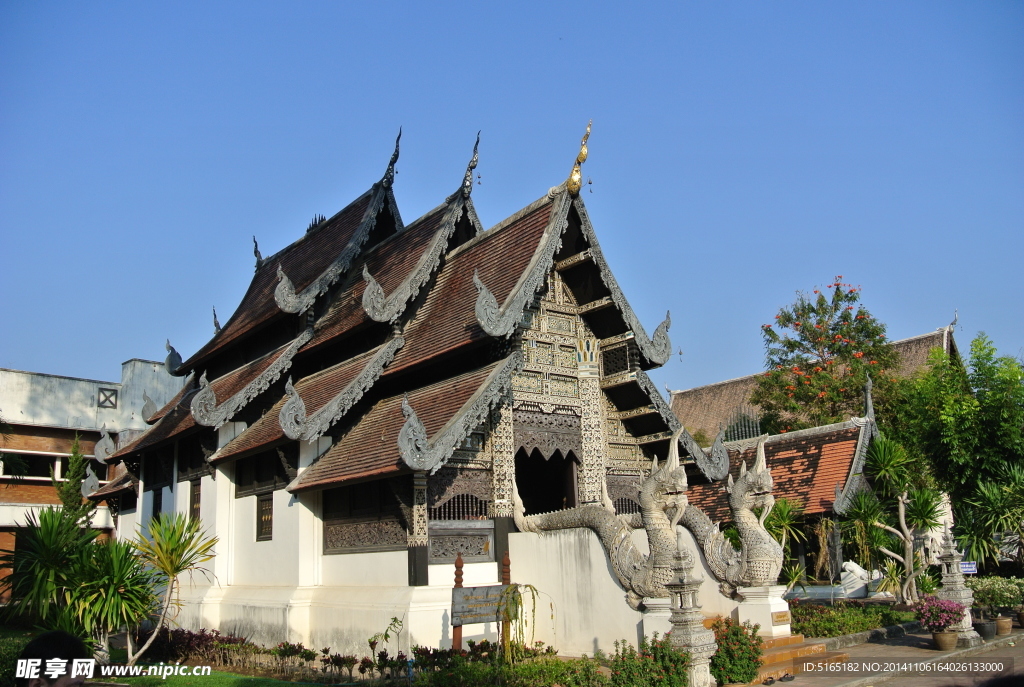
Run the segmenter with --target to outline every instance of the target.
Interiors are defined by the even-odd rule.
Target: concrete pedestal
[[[670,621],[671,613],[671,602],[669,598],[644,598],[643,603],[644,610],[641,625],[641,637],[650,637],[656,632],[662,637],[673,629]]]
[[[791,635],[791,618],[788,604],[784,598],[786,587],[782,585],[753,587],[741,587],[736,590],[742,599],[735,612],[736,619],[741,623],[745,621],[760,625],[759,636],[763,638],[777,638]]]

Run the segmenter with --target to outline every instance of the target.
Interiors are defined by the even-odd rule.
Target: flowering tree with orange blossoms
[[[773,323],[761,325],[766,349],[766,372],[758,377],[757,386],[750,400],[762,410],[762,430],[777,433],[839,422],[864,414],[864,387],[869,373],[872,379],[876,406],[884,408],[889,393],[898,383],[893,372],[898,366],[898,354],[886,337],[886,328],[860,302],[862,288],[843,283],[841,274],[823,289],[816,289],[810,294],[799,292],[794,303],[779,310]]]

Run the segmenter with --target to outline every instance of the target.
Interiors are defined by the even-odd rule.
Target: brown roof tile
[[[319,410],[354,379],[379,349],[379,347],[302,379],[294,387],[305,405],[307,417]],[[211,462],[217,463],[246,456],[269,447],[287,439],[280,425],[279,416],[287,397],[282,397],[271,409],[252,425],[218,451]]]
[[[404,230],[372,249],[365,261],[367,270],[383,289],[386,296],[390,296],[409,275],[439,229],[447,207],[441,206],[407,226]],[[328,311],[317,323],[313,339],[303,348],[308,351],[347,332],[364,323],[371,321],[362,306],[362,299],[366,284],[360,268],[351,270],[343,289],[332,303]]]
[[[266,259],[256,273],[245,295],[235,312],[220,331],[202,348],[181,365],[181,371],[189,371],[201,365],[226,346],[278,316],[284,315],[275,303],[274,292],[278,282],[277,272],[279,264],[299,292],[315,280],[338,256],[355,234],[363,220],[373,195],[372,189],[364,194],[329,220],[310,231],[297,241]]]
[[[398,452],[398,434],[406,419],[402,411],[402,394],[378,401],[353,428],[301,475],[294,490],[299,491],[382,475],[408,471]],[[499,361],[482,368],[409,392],[409,403],[416,412],[431,439],[450,421],[503,361]]]
[[[472,280],[474,271],[478,271],[481,280],[494,295],[498,303],[502,304],[527,268],[549,223],[553,203],[547,202],[505,226],[488,231],[450,257],[439,274],[436,284],[405,331],[406,344],[385,373],[392,374],[486,337],[476,318],[475,307],[477,292]]]
[[[173,407],[169,403],[161,412],[161,419],[148,430],[126,446],[115,452],[110,458],[119,458],[157,445],[197,426],[190,409],[192,394],[198,389],[185,389],[175,397],[177,401]],[[287,347],[286,345],[211,382],[218,404],[225,402],[268,368]]]
[[[88,496],[89,499],[97,501],[104,500],[128,491],[133,488],[132,476],[125,471],[121,476],[116,477],[100,488]]]
[[[774,498],[786,498],[799,504],[806,514],[830,513],[835,496],[835,487],[846,483],[855,456],[860,427],[841,427],[831,430],[808,430],[791,435],[774,435],[765,446],[766,461],[774,479]],[[732,517],[724,482],[691,485],[687,492],[690,502],[705,511],[712,521],[731,521]],[[730,449],[730,472],[734,479],[738,478],[741,461],[745,460],[749,469],[756,458],[756,444],[742,451]]]

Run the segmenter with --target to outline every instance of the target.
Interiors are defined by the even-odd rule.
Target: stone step
[[[799,634],[794,634],[786,637],[770,638],[761,638],[761,647],[765,650],[783,646],[802,643],[805,639],[803,635]]]
[[[803,672],[803,663],[811,659],[798,657],[781,662],[762,665],[758,672],[758,676],[749,685],[761,685],[768,678],[778,679],[787,674],[796,676]],[[813,663],[836,663],[845,661],[849,659],[849,654],[845,652],[823,652],[813,654]],[[775,682],[781,687],[787,683]]]
[[[761,659],[762,665],[780,663],[801,657],[826,653],[827,649],[824,643],[809,643],[803,642],[798,644],[784,645],[764,650]]]

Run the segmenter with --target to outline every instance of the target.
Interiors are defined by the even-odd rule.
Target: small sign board
[[[977,574],[978,570],[978,565],[976,561],[960,561],[960,570],[962,574]]]
[[[453,627],[471,624],[498,622],[498,607],[502,595],[509,585],[496,585],[494,586],[452,588],[452,614],[451,623]]]
[[[785,611],[771,612],[772,624],[774,626],[791,624],[791,616],[790,611]]]

